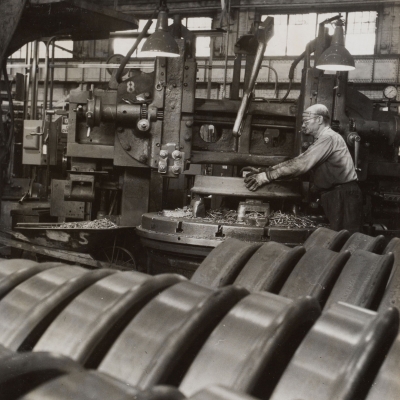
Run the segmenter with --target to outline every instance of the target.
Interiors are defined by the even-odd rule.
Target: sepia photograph
[[[400,0],[32,0],[0,0],[0,400],[400,400]]]

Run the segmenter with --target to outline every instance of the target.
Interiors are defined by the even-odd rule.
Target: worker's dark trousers
[[[361,190],[356,182],[352,182],[337,186],[331,190],[323,193],[321,196],[321,204],[330,224],[331,229],[338,231],[344,229],[348,230],[351,233],[358,232],[362,229],[363,213],[363,203]]]

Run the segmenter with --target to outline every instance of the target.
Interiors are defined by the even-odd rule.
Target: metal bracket
[[[94,201],[95,197],[95,176],[91,175],[72,175],[65,185],[64,196],[64,200],[71,201],[79,201],[90,202]]]
[[[160,154],[158,164],[158,173],[165,174],[170,177],[176,177],[184,171],[185,153],[179,150],[179,146],[173,143],[169,143],[161,146]]]

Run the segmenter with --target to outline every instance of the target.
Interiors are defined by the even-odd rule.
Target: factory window
[[[375,37],[377,14],[376,12],[355,12],[351,13],[348,13],[347,27],[346,42],[346,47],[352,55],[367,54],[373,54],[375,45]]]
[[[187,27],[191,31],[205,31],[212,29],[212,18],[202,17],[195,17],[191,18],[185,18],[182,20],[182,24]],[[196,57],[210,57],[210,47],[211,39],[209,35],[208,37],[206,31],[204,35],[205,36],[199,35],[196,38]]]
[[[136,38],[135,37],[131,38],[118,38],[118,37],[113,39],[113,53],[115,54],[119,54],[126,55],[131,48]],[[137,56],[137,50],[133,55],[133,56]],[[140,45],[143,45],[143,39]],[[134,31],[128,31],[131,32],[137,32],[136,30]]]
[[[55,46],[54,57],[57,58],[73,58],[72,52],[73,48],[73,41],[67,40],[69,41],[59,41],[55,43],[56,47]],[[12,54],[11,58],[16,59],[25,59],[27,46],[31,46],[31,44],[22,46],[19,50]],[[43,42],[39,42],[39,58],[45,58],[46,54],[46,44]],[[51,46],[50,49],[50,57],[52,53]],[[62,50],[63,48],[70,51]]]
[[[315,36],[316,16],[315,12],[310,14],[301,14],[289,15],[288,24],[288,38],[286,50],[287,55],[296,55],[301,54],[304,50],[308,42],[316,37]]]
[[[286,47],[288,31],[287,29],[288,21],[288,15],[273,15],[274,19],[274,34],[268,42],[265,55],[272,56],[279,56],[286,55]],[[263,20],[267,17],[268,16],[264,16]]]
[[[308,14],[276,15],[271,15],[274,19],[274,36],[269,40],[265,54],[267,56],[296,56],[301,54],[305,49],[307,43],[316,37],[318,33],[318,24],[327,19],[339,13],[324,13],[322,14],[310,13]],[[355,12],[341,13],[346,22],[345,31],[346,48],[354,55],[358,55],[362,54],[366,55],[374,53],[376,34],[376,30],[377,12],[369,11]],[[333,26],[327,23],[331,35],[333,32]],[[261,20],[265,20],[268,15],[264,15]]]
[[[114,54],[127,54],[134,42],[136,35],[143,30],[147,20],[140,20],[139,23],[138,30],[128,31],[124,32],[124,34],[131,32],[133,37],[131,38],[115,38],[113,41],[113,48]],[[182,18],[182,24],[192,31],[205,30],[211,29],[212,18]],[[197,36],[196,41],[196,57],[209,56],[210,52],[210,37],[205,34],[204,36]],[[140,57],[140,50],[146,40],[142,40],[137,50],[133,55],[133,57]],[[153,23],[149,29],[148,33],[153,33],[156,25],[156,20],[153,20]],[[172,19],[167,20],[170,26],[173,22]]]

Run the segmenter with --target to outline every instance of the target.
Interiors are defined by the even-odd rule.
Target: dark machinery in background
[[[71,171],[82,173],[88,171],[104,173],[108,168],[94,166],[95,162],[106,164],[108,159],[114,167],[124,167],[123,174],[144,177],[151,189],[159,190],[160,177],[173,178],[184,172],[188,164],[259,165],[272,165],[297,155],[309,145],[306,138],[301,135],[301,115],[304,109],[315,103],[324,103],[332,112],[332,124],[343,136],[353,151],[361,183],[374,176],[395,176],[399,139],[398,116],[374,111],[373,104],[367,98],[347,85],[347,73],[328,75],[310,66],[310,54],[315,52],[315,59],[325,49],[324,45],[330,38],[322,28],[319,36],[306,48],[301,95],[297,101],[251,101],[252,93],[264,50],[273,27],[273,18],[269,19],[255,28],[256,34],[252,36],[257,45],[247,43],[247,50],[252,54],[255,49],[255,57],[247,57],[252,66],[247,67],[243,100],[211,100],[195,99],[195,81],[196,65],[187,39],[177,39],[181,49],[181,57],[174,59],[156,59],[154,76],[149,77],[142,72],[120,84],[116,90],[99,90],[71,94],[68,131],[67,156],[72,157]],[[144,198],[140,195],[141,202],[149,204],[132,206],[133,212],[125,212],[125,201],[127,197],[123,192],[120,216],[122,224],[139,224],[142,209],[160,210],[162,206],[160,197],[152,190]],[[293,183],[293,194],[300,194]],[[239,76],[234,76],[233,81],[240,81]],[[93,194],[88,195],[87,200],[93,199]],[[72,178],[72,195],[75,183]],[[88,166],[79,166],[80,161]],[[271,193],[269,198],[274,198],[275,193]]]
[[[71,157],[72,172],[64,187],[64,200],[90,201],[100,213],[118,214],[118,224],[140,226],[137,231],[148,249],[154,266],[181,266],[200,259],[225,238],[233,237],[254,241],[272,240],[293,245],[302,243],[315,228],[304,227],[272,227],[259,224],[252,226],[241,223],[223,223],[191,218],[187,213],[159,212],[163,207],[163,185],[182,174],[190,164],[215,164],[233,166],[233,177],[197,176],[192,188],[194,216],[200,216],[207,195],[242,198],[239,208],[243,215],[252,210],[264,212],[268,216],[272,209],[315,215],[315,202],[310,193],[307,179],[274,183],[252,194],[246,190],[236,168],[251,165],[269,166],[293,157],[306,149],[310,143],[300,132],[302,111],[314,103],[324,103],[332,111],[332,126],[344,137],[352,151],[365,197],[369,233],[374,233],[377,224],[384,224],[390,231],[385,234],[397,235],[398,211],[396,179],[398,175],[399,118],[396,114],[377,112],[368,98],[348,86],[345,71],[330,76],[311,66],[310,57],[313,52],[316,60],[329,45],[330,38],[322,22],[318,37],[308,45],[306,50],[293,64],[291,72],[304,57],[301,94],[297,101],[252,99],[254,86],[268,40],[273,30],[273,19],[269,18],[262,23],[255,23],[252,34],[239,39],[236,52],[246,54],[246,67],[242,100],[239,99],[240,68],[235,68],[231,100],[204,100],[195,98],[196,65],[190,33],[182,28],[183,38],[176,37],[182,55],[176,59],[157,58],[153,75],[138,73],[113,90],[78,93],[70,98],[67,155]],[[110,180],[118,183],[115,187],[120,198],[118,211],[100,200],[114,198],[106,192],[112,190]]]
[[[209,100],[195,98],[196,66],[193,35],[176,18],[172,28],[181,53],[179,58],[156,58],[153,74],[134,71],[131,77],[122,82],[121,74],[129,56],[122,62],[121,67],[111,79],[107,90],[93,88],[69,94],[69,111],[45,110],[48,116],[42,128],[43,121],[25,123],[23,150],[26,164],[43,166],[48,171],[43,184],[51,186],[50,214],[61,222],[69,219],[90,220],[106,216],[121,226],[139,226],[138,233],[155,258],[171,256],[169,264],[200,259],[225,238],[234,237],[254,241],[275,241],[292,245],[303,243],[315,227],[275,227],[257,223],[253,226],[242,223],[217,223],[189,217],[187,213],[159,213],[164,207],[168,182],[179,177],[193,164],[219,165],[228,167],[232,177],[197,176],[192,187],[194,216],[201,216],[208,195],[224,197],[224,201],[233,196],[240,200],[239,213],[243,217],[250,211],[261,211],[268,217],[271,211],[279,210],[296,214],[312,215],[317,222],[320,218],[317,204],[310,194],[308,178],[278,182],[253,193],[244,188],[238,172],[245,165],[270,166],[299,155],[311,143],[301,133],[301,115],[306,108],[315,103],[323,103],[331,110],[333,127],[344,137],[352,151],[365,198],[368,233],[373,235],[378,224],[385,225],[385,235],[394,236],[398,235],[400,190],[397,180],[399,175],[398,154],[400,136],[399,117],[393,113],[377,111],[370,100],[348,84],[346,71],[330,76],[310,65],[311,53],[317,59],[329,45],[330,38],[324,25],[337,17],[321,23],[318,36],[293,63],[289,77],[292,82],[295,67],[304,58],[300,97],[295,101],[283,99],[266,100],[254,98],[254,87],[268,40],[273,33],[273,18],[255,22],[251,33],[237,41],[231,99]],[[64,174],[60,174],[57,146],[62,132],[66,132],[66,154],[68,165]],[[243,53],[246,57],[243,97],[239,99],[240,66]],[[52,121],[53,114],[63,115]]]
[[[138,20],[132,16],[120,13],[87,1],[75,0],[37,0],[33,1],[27,0],[3,0],[0,6],[0,20],[2,28],[0,35],[0,64],[5,82],[8,86],[6,70],[6,59],[25,44],[44,38],[67,35],[71,40],[86,40],[108,38],[111,31],[133,29],[137,28]],[[36,118],[37,100],[38,70],[37,59],[34,59],[30,74],[32,78],[33,86],[31,91],[32,97],[32,105],[30,115],[31,120]],[[9,150],[10,142],[0,147],[2,160]],[[3,132],[2,144],[8,139]],[[26,91],[26,101],[28,97],[29,87]],[[12,113],[12,101],[9,109]],[[27,83],[29,84],[29,73]]]
[[[48,199],[49,193],[50,173],[53,178],[66,178],[67,161],[64,150],[66,143],[66,129],[68,122],[68,110],[43,110],[40,118],[37,105],[39,75],[38,60],[38,40],[48,39],[44,91],[44,108],[47,109],[48,100],[52,105],[52,84],[49,97],[49,83],[53,78],[49,68],[49,44],[53,44],[56,39],[65,38],[76,40],[109,39],[110,32],[137,28],[138,20],[131,15],[123,14],[94,3],[80,0],[23,0],[19,1],[5,0],[0,3],[0,19],[2,27],[0,49],[0,60],[7,94],[8,105],[2,107],[3,113],[9,115],[9,122],[0,126],[0,162],[2,166],[1,192],[2,196],[2,231],[8,232],[18,222],[52,221],[55,217],[50,217]],[[19,76],[16,83],[17,91],[15,99],[23,102],[23,106],[14,107],[11,95],[11,85],[7,80],[6,59],[23,45],[34,41],[33,51],[29,60],[27,51],[27,64],[32,64],[26,71],[25,80]],[[79,219],[85,210],[78,207],[69,209],[67,217]],[[22,204],[28,199],[36,200],[32,203]],[[28,104],[29,94],[31,106],[28,114]],[[7,249],[11,244],[4,240]],[[18,95],[20,87],[24,93]],[[93,260],[87,260],[93,265]]]

